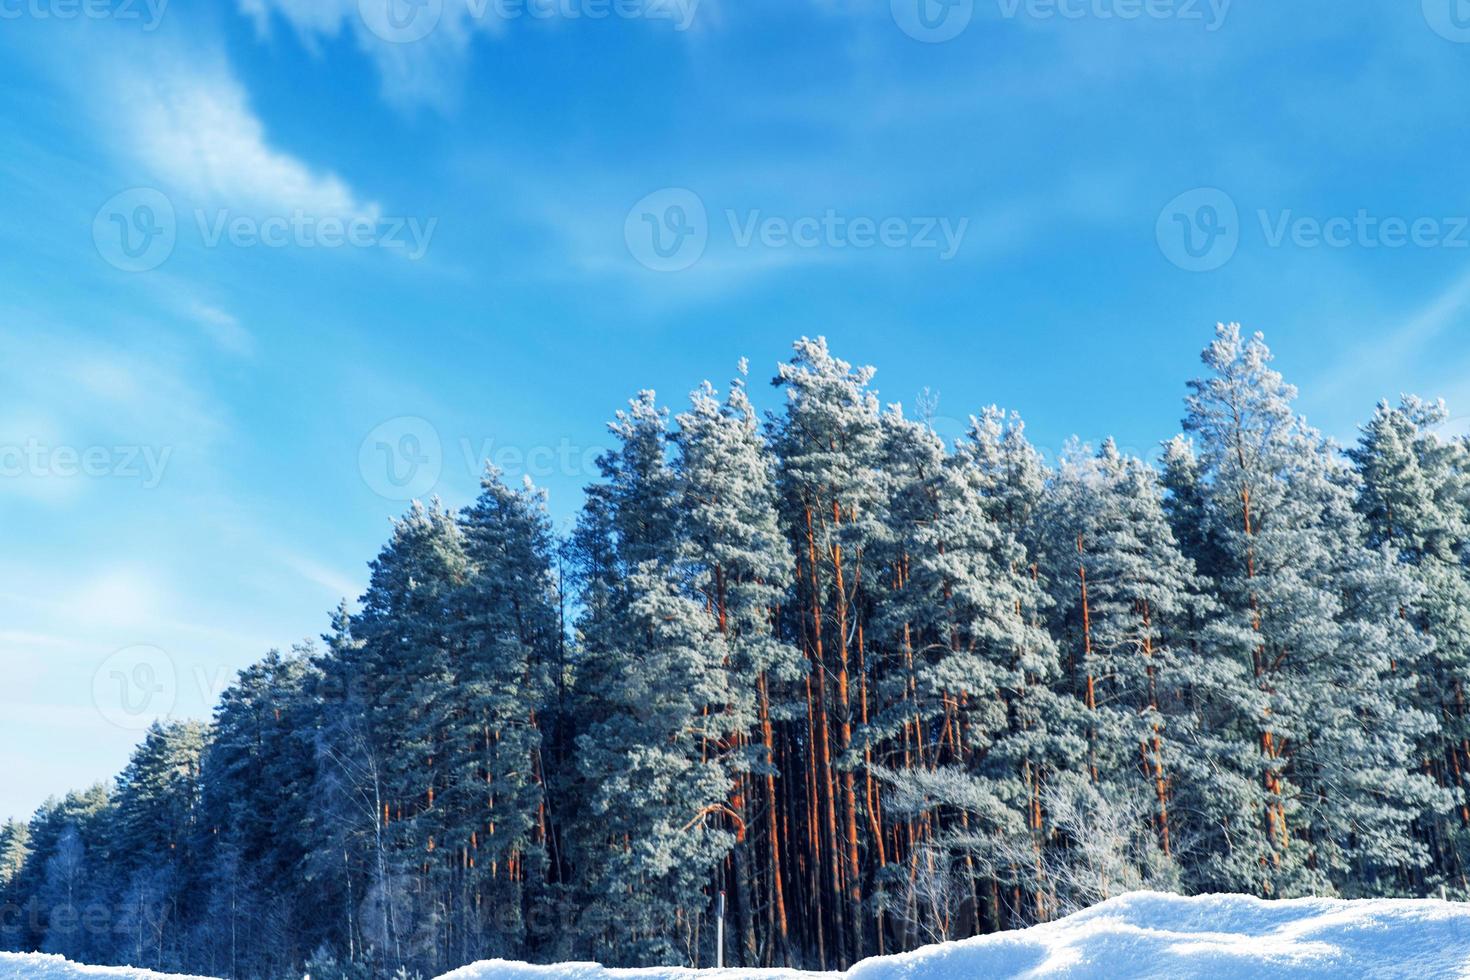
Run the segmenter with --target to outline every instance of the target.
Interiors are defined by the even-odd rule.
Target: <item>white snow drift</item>
[[[0,952],[0,980],[100,980],[209,980],[209,978],[190,977],[176,974],[162,974],[146,970],[127,967],[100,967],[75,964],[59,956],[44,954],[24,954]]]
[[[1244,896],[1220,895],[1188,898],[1142,891],[1120,897],[1056,922],[1023,930],[927,947],[911,953],[865,960],[844,974],[772,970],[607,969],[591,964],[532,965],[495,961],[473,965],[446,975],[442,980],[681,980],[748,977],[769,980],[846,977],[850,980],[971,980],[975,978],[1208,978],[1218,980],[1241,977],[1470,979],[1470,904],[1425,900],[1358,900],[1304,899],[1270,902]],[[54,956],[0,954],[0,980],[157,980],[161,975],[138,970],[79,967]]]

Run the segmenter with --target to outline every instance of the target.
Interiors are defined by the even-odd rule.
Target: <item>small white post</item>
[[[716,964],[717,968],[723,968],[724,921],[725,915],[725,907],[726,895],[722,889],[718,894],[717,909],[717,935]]]
[[[1447,895],[1446,886],[1442,883],[1440,887],[1442,901],[1447,901]]]

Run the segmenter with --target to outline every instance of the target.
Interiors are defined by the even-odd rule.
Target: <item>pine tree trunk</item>
[[[790,940],[783,882],[775,770],[776,763],[767,679],[763,670],[758,677],[759,716],[767,770],[764,778],[767,800],[769,859],[768,873],[770,882],[771,899],[768,904],[770,939],[774,959],[779,959],[781,966],[790,966]]]
[[[1171,854],[1171,847],[1168,812],[1168,794],[1163,755],[1160,727],[1157,720],[1159,709],[1156,674],[1156,669],[1152,661],[1154,651],[1151,619],[1152,613],[1148,600],[1139,600],[1144,630],[1143,654],[1147,662],[1146,670],[1148,689],[1149,707],[1153,715],[1151,720],[1152,775],[1158,806],[1158,826],[1162,851],[1166,857]]]
[[[851,925],[849,938],[850,961],[855,962],[862,958],[863,924],[855,778],[850,766],[844,766],[841,775],[845,848],[848,914]],[[839,659],[837,683],[839,706],[838,723],[841,753],[850,752],[852,740],[849,653],[850,609],[846,590],[843,548],[835,540],[831,546],[837,614],[837,640]],[[841,511],[839,502],[832,502],[833,534],[841,528]]]
[[[1267,721],[1260,732],[1260,744],[1265,764],[1263,775],[1263,788],[1267,797],[1265,805],[1265,832],[1273,866],[1279,866],[1288,835],[1283,804],[1280,799],[1281,787],[1276,771],[1278,747],[1271,725]],[[1256,574],[1253,543],[1254,531],[1251,508],[1251,494],[1249,486],[1243,486],[1240,492],[1244,533],[1247,541],[1246,568],[1247,580],[1253,583]],[[1271,690],[1265,646],[1257,646],[1254,658],[1254,673],[1261,691],[1269,694]],[[1252,627],[1259,635],[1262,625],[1258,599],[1253,586],[1249,601],[1252,612]],[[1244,472],[1245,462],[1242,450],[1237,447],[1238,462]],[[1266,713],[1268,719],[1271,712],[1268,705]]]
[[[840,969],[848,966],[843,938],[847,933],[844,904],[836,806],[836,792],[831,746],[829,714],[826,703],[826,668],[823,651],[823,634],[820,584],[817,572],[817,554],[812,512],[808,507],[806,514],[812,600],[813,650],[816,679],[815,685],[817,730],[816,735],[817,764],[822,808],[822,829],[825,839],[834,941]]]
[[[1083,637],[1083,665],[1086,677],[1085,684],[1085,703],[1090,715],[1096,714],[1095,676],[1093,670],[1091,619],[1083,536],[1079,533],[1076,540]],[[1096,722],[1089,719],[1088,732],[1088,769],[1091,780],[1094,785],[1098,782],[1098,772],[1096,760]]]

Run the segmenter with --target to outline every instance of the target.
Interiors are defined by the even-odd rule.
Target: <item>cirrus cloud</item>
[[[117,118],[131,154],[160,180],[200,200],[221,201],[242,209],[259,209],[277,213],[301,211],[310,215],[376,219],[380,206],[359,197],[345,181],[330,171],[323,171],[272,145],[244,90],[220,56],[201,57],[196,53],[186,62],[150,65],[149,71],[121,70],[114,89],[118,96]]]

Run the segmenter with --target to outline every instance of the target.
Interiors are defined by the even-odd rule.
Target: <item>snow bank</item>
[[[1470,904],[1423,900],[1343,900],[1307,899],[1271,902],[1235,895],[1184,897],[1143,892],[1120,897],[1054,923],[1023,930],[923,948],[915,952],[863,961],[845,974],[781,971],[657,969],[613,970],[590,964],[531,965],[495,961],[473,965],[446,975],[442,980],[695,980],[754,978],[761,980],[977,980],[981,978],[1205,978],[1223,980],[1240,977],[1470,979]],[[0,980],[165,980],[164,975],[126,968],[81,967],[54,956],[0,954]]]
[[[75,964],[59,956],[43,954],[21,954],[0,952],[0,980],[99,980],[209,980],[204,978],[162,974],[146,970],[123,967],[94,967]]]
[[[545,967],[499,962],[480,963],[449,974],[443,980],[659,980],[759,977],[763,980],[846,977],[850,980],[977,980],[981,978],[1209,978],[1213,980],[1248,977],[1470,979],[1470,905],[1429,900],[1358,900],[1303,899],[1271,902],[1235,895],[1185,897],[1142,892],[1122,896],[1058,921],[1028,929],[928,947],[909,953],[863,961],[845,974],[727,970],[609,970],[584,963]]]

